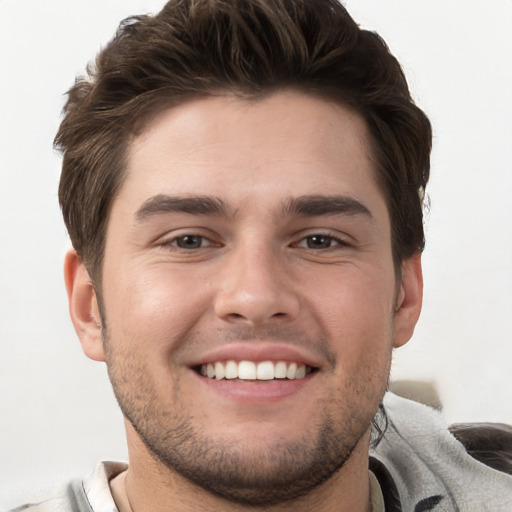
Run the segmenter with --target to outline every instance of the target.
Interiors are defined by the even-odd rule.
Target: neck
[[[213,512],[242,512],[246,510],[253,512],[300,512],[320,509],[324,512],[366,512],[371,511],[368,471],[368,451],[369,435],[365,435],[359,442],[346,464],[326,482],[316,488],[307,495],[292,501],[269,506],[259,507],[242,505],[212,494],[159,464],[150,455],[140,441],[130,444],[130,465],[128,470],[117,477],[111,483],[111,490],[119,512],[167,512],[170,507],[177,512],[191,512],[207,510]]]

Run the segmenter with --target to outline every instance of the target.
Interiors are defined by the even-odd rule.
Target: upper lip
[[[255,362],[270,361],[281,361],[294,362],[298,364],[303,364],[315,368],[320,367],[322,363],[321,358],[318,354],[312,354],[311,351],[301,347],[277,343],[244,341],[240,343],[235,342],[212,349],[205,352],[192,362],[190,366],[194,367],[199,365],[231,360],[238,361],[246,360]]]

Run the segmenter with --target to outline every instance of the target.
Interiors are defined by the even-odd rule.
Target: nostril
[[[262,324],[271,320],[283,322],[287,319],[295,318],[300,309],[300,302],[295,292],[283,287],[267,290],[247,290],[240,286],[239,289],[226,289],[220,291],[216,298],[214,307],[216,316],[228,322],[232,322],[236,323],[243,322],[253,325]]]

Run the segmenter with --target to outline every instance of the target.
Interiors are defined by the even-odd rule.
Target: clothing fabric
[[[371,508],[371,512],[385,512],[385,506],[384,499],[379,481],[371,470],[369,470],[370,496]]]
[[[512,476],[486,465],[469,455],[464,446],[450,433],[439,412],[421,404],[387,393],[383,403],[388,419],[388,428],[379,443],[370,450],[369,467],[380,487],[385,512],[512,512]],[[43,503],[19,507],[10,512],[118,512],[109,488],[109,481],[127,468],[126,464],[111,462],[99,463],[94,472],[81,481],[71,483],[53,498]],[[376,495],[375,481],[372,485],[372,496]]]
[[[446,512],[512,512],[512,476],[492,468],[469,455],[465,447],[450,433],[440,412],[418,403],[387,393],[384,399],[383,404],[388,417],[389,424],[385,434],[379,444],[370,451],[370,468],[380,481],[386,504],[385,512],[421,512],[425,511]]]
[[[100,462],[97,467],[82,480],[73,481],[67,485],[48,500],[37,504],[28,504],[9,511],[10,512],[118,512],[110,490],[109,482],[119,474],[127,469],[128,465],[120,462]]]

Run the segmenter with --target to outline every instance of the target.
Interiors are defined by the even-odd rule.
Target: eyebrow
[[[182,196],[156,195],[146,200],[134,215],[138,221],[145,221],[152,217],[168,213],[183,213],[193,215],[212,215],[226,217],[234,216],[236,212],[224,201],[220,198],[207,196]],[[345,215],[363,215],[373,220],[371,212],[360,202],[348,196],[335,196],[311,195],[288,199],[283,205],[282,214],[287,217],[300,216],[315,216],[344,214]]]
[[[369,210],[365,205],[353,198],[346,196],[334,196],[312,195],[310,196],[302,196],[297,198],[293,198],[287,201],[283,209],[284,216],[314,216],[342,214],[347,215],[361,215],[366,216],[373,221],[373,216]]]
[[[207,215],[228,216],[230,213],[230,209],[226,203],[220,198],[214,198],[207,196],[180,196],[156,195],[145,201],[135,214],[136,219],[140,221],[146,220],[154,216],[167,213],[185,213],[195,215]]]

